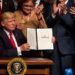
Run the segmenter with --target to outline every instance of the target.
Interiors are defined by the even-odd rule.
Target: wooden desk
[[[26,74],[29,75],[34,75],[32,74],[37,75],[50,75],[50,70],[49,70],[51,65],[53,65],[53,61],[49,59],[41,58],[22,58],[24,59],[26,64],[27,64],[27,67],[30,66],[28,67],[32,66],[33,67],[34,65],[34,68],[28,68]],[[7,65],[8,63],[12,58],[3,58],[1,59],[0,57],[0,65]],[[5,69],[0,69],[0,75],[5,74],[3,75],[7,74],[7,71]]]

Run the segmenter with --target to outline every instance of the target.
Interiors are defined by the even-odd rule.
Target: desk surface
[[[24,59],[26,64],[29,65],[51,65],[55,63],[52,61],[52,60],[44,58],[22,58]],[[7,63],[13,59],[14,58],[0,58],[0,65],[5,64],[9,64]]]

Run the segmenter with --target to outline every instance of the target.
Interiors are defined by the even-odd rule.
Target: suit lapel
[[[5,43],[5,45],[7,48],[11,48],[12,46],[10,41],[7,35],[3,29],[2,36]]]
[[[19,46],[19,39],[18,41],[19,37],[19,36],[17,32],[16,33],[16,29],[13,33],[17,43]]]

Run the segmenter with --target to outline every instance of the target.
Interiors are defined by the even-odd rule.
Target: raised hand
[[[37,14],[35,15],[39,15],[42,11],[44,7],[43,8],[43,4],[39,5],[36,9],[35,7],[34,12]]]
[[[70,13],[73,15],[75,15],[75,7],[71,7],[70,9]]]
[[[58,11],[58,7],[56,3],[54,3],[53,6],[53,10],[52,14],[55,15]]]

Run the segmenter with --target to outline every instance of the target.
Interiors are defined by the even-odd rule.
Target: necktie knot
[[[12,33],[10,31],[9,36],[12,36]]]

